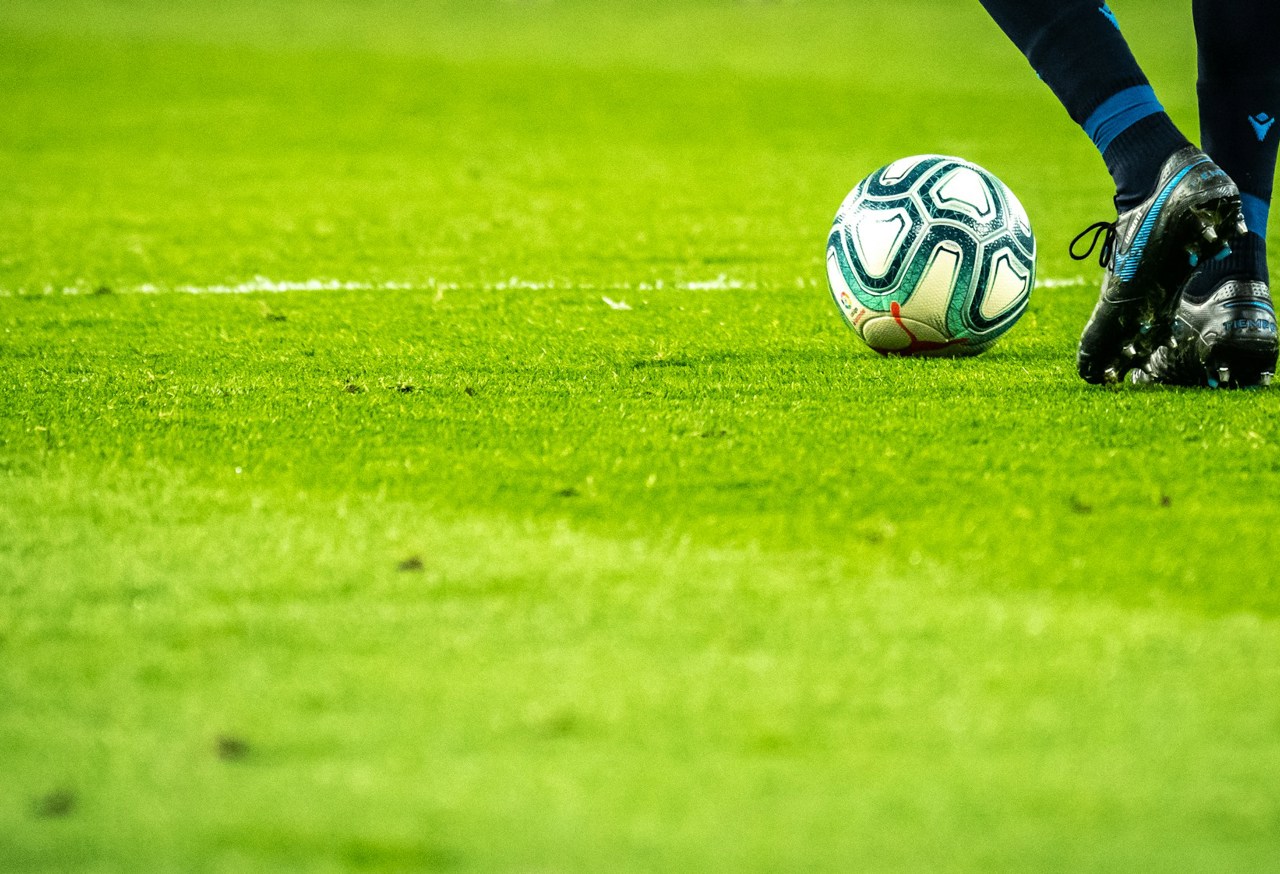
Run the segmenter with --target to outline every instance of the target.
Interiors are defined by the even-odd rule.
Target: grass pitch
[[[233,2],[180,12],[161,2],[9,2],[0,18],[0,826],[0,870],[947,871],[1277,870],[1280,854],[1280,589],[1275,572],[1280,394],[1090,389],[1073,376],[1074,340],[1096,294],[1096,275],[1066,258],[1065,241],[1108,210],[1107,179],[1096,154],[976,4],[900,3],[448,3]],[[912,152],[958,153],[997,172],[1026,203],[1040,242],[1040,287],[1023,322],[990,353],[971,361],[886,361],[859,348],[826,296],[821,252],[832,213],[859,176]],[[1176,121],[1195,130],[1191,25],[1138,0],[1113,4]]]

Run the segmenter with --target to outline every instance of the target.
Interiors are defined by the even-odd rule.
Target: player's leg
[[[1193,12],[1197,37],[1199,77],[1197,84],[1203,147],[1240,187],[1252,248],[1264,245],[1280,135],[1274,119],[1280,115],[1280,4],[1272,0],[1193,0]],[[1258,258],[1258,269],[1266,271],[1265,258]]]
[[[1117,207],[1123,210],[1137,205],[1151,193],[1165,158],[1188,142],[1164,111],[1123,36],[1109,7],[1100,0],[981,0],[989,14],[1025,56],[1041,80],[1052,90],[1073,120],[1083,128],[1097,146],[1117,185]]]
[[[1177,345],[1157,351],[1136,378],[1183,384],[1248,386],[1270,383],[1277,359],[1276,317],[1269,293],[1265,243],[1280,132],[1275,120],[1280,114],[1280,4],[1273,0],[1195,0],[1193,6],[1198,48],[1200,121],[1204,148],[1239,185],[1248,230],[1226,257],[1202,263],[1184,287],[1174,334]]]
[[[1094,226],[1103,239],[1101,263],[1107,268],[1099,301],[1082,335],[1078,358],[1080,376],[1091,382],[1115,381],[1139,360],[1144,360],[1169,334],[1181,287],[1192,269],[1190,258],[1210,257],[1242,230],[1238,192],[1233,182],[1181,134],[1163,110],[1122,35],[1113,12],[1101,0],[982,0],[983,5],[1097,146],[1116,183],[1117,222]]]

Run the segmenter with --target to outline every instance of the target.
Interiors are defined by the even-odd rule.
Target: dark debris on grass
[[[245,759],[249,755],[250,745],[246,739],[232,734],[221,734],[216,737],[214,746],[217,757],[224,761],[237,761]]]
[[[636,360],[632,365],[632,369],[657,368],[686,368],[691,366],[691,362],[684,358],[655,358]]]
[[[49,792],[36,798],[33,804],[33,813],[39,818],[49,819],[66,817],[74,811],[77,803],[77,796],[71,789],[63,787]]]

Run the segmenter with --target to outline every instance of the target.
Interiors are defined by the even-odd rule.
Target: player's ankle
[[[1137,206],[1151,196],[1164,164],[1172,154],[1188,145],[1188,141],[1165,113],[1159,112],[1142,118],[1117,135],[1102,155],[1116,183],[1115,204],[1119,212],[1124,212]]]

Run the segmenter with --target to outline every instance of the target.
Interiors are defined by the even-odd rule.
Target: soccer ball
[[[1016,322],[1026,309],[1035,274],[1035,240],[1024,208],[1005,184],[980,166],[954,157],[926,155],[902,158],[870,174],[854,188],[838,210],[826,247],[829,288],[846,323],[873,349],[882,354],[950,356],[978,354],[990,346]]]

